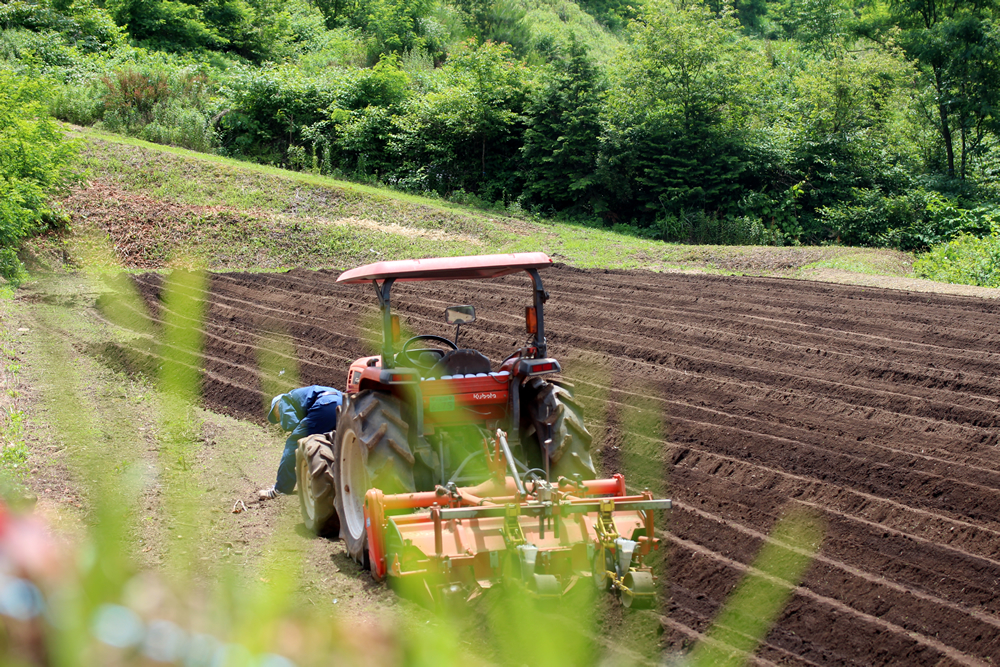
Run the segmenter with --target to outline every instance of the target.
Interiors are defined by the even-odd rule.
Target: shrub
[[[48,196],[67,184],[75,176],[70,166],[75,153],[75,144],[65,140],[60,129],[45,112],[43,102],[47,82],[35,81],[0,69],[0,276],[11,282],[17,282],[23,277],[23,267],[17,255],[21,243],[27,238],[60,221],[60,215],[48,202]]]
[[[100,115],[106,128],[113,131],[136,136],[151,142],[176,145],[196,150],[210,151],[215,143],[208,103],[211,87],[206,76],[195,69],[185,68],[178,71],[164,70],[147,72],[138,70],[126,69],[101,77],[103,110]]]
[[[1000,287],[1000,234],[994,233],[982,239],[967,233],[960,234],[955,240],[934,247],[930,251],[918,258],[914,265],[914,271],[916,275],[936,281],[990,287]]]
[[[46,0],[27,1],[21,0],[15,0],[0,4],[0,27],[6,30],[21,28],[40,33],[50,32],[57,33],[66,44],[76,46],[82,51],[93,52],[105,50],[124,43],[124,32],[114,23],[109,14],[89,0],[78,0],[58,9]]]
[[[765,225],[758,216],[720,216],[698,211],[682,211],[680,215],[666,214],[657,217],[650,227],[639,230],[640,236],[671,242],[726,245],[782,245],[784,240],[782,232],[775,225]],[[625,225],[613,225],[616,231]]]
[[[56,87],[52,92],[49,105],[49,111],[54,117],[74,124],[88,126],[100,120],[104,112],[104,105],[101,84],[81,85],[68,84]]]
[[[166,77],[160,73],[149,75],[133,71],[125,70],[100,78],[105,87],[104,102],[106,111],[126,118],[134,116],[148,123],[152,120],[152,113],[155,106],[169,98],[170,90]]]
[[[916,190],[900,195],[888,195],[878,190],[857,188],[852,191],[851,200],[822,208],[818,212],[823,222],[830,230],[831,236],[848,245],[891,247],[903,250],[926,249],[930,244],[939,240],[925,223],[924,212],[926,208],[928,194],[922,190]]]

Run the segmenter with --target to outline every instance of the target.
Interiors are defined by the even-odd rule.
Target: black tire
[[[337,537],[340,527],[340,521],[334,504],[336,488],[333,472],[333,464],[336,458],[332,443],[326,433],[309,436],[300,440],[296,455],[297,488],[303,522],[308,530],[319,536]]]
[[[590,451],[593,438],[584,425],[581,406],[575,402],[572,392],[565,386],[535,378],[524,387],[526,403],[523,413],[527,419],[524,435],[526,440],[532,435],[542,453],[546,439],[551,439],[548,451],[551,464],[550,471],[552,482],[563,476],[571,479],[577,474],[583,479],[596,479],[596,473]]]
[[[365,566],[368,558],[367,537],[364,521],[364,501],[367,490],[377,488],[388,494],[414,492],[413,466],[415,461],[407,440],[408,425],[403,418],[399,401],[394,396],[369,390],[365,390],[345,399],[338,419],[333,472],[337,490],[334,500],[340,523],[340,531],[347,551],[354,560]]]

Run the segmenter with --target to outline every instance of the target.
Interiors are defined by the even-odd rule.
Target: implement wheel
[[[622,590],[621,601],[626,608],[637,609],[648,609],[653,607],[656,599],[656,592],[653,578],[651,573],[644,571],[629,571],[623,578],[623,584],[630,590]]]
[[[332,443],[326,434],[308,436],[300,440],[296,455],[297,488],[301,512],[305,526],[311,532],[320,536],[336,537],[340,528],[340,523],[334,504],[335,486],[332,466],[335,459]]]
[[[601,592],[606,592],[610,590],[613,582],[613,580],[609,572],[613,572],[615,568],[614,561],[610,551],[605,549],[598,549],[592,560],[592,581],[597,590]]]
[[[340,412],[336,433],[336,456],[333,469],[337,492],[334,501],[340,521],[340,531],[347,551],[354,560],[365,566],[368,558],[367,537],[364,514],[365,495],[370,488],[378,488],[388,495],[415,491],[413,476],[414,458],[409,448],[407,438],[408,424],[402,419],[399,400],[388,394],[366,390],[351,397],[346,397]]]
[[[574,474],[579,474],[582,479],[596,479],[596,474],[590,451],[593,438],[584,425],[581,406],[576,402],[569,388],[534,377],[524,389],[527,409],[522,412],[528,419],[525,435],[534,435],[541,454],[546,439],[551,439],[548,449],[551,466],[551,478],[553,482],[562,476],[572,479]]]

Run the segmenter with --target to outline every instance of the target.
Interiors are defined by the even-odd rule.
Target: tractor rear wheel
[[[410,492],[415,490],[413,475],[414,457],[408,445],[408,423],[403,419],[399,400],[388,394],[369,390],[365,390],[353,396],[345,398],[337,424],[334,466],[333,470],[336,483],[335,505],[340,521],[341,534],[347,551],[354,560],[363,565],[368,559],[367,538],[364,514],[365,495],[370,488],[377,488],[387,494]]]
[[[317,434],[301,439],[296,453],[297,477],[297,485],[300,507],[305,527],[316,535],[336,537],[340,527],[339,518],[334,505],[334,498],[336,490],[332,468],[335,457],[332,443],[327,434]]]
[[[541,452],[548,451],[551,464],[551,476],[553,481],[562,476],[572,479],[576,473],[583,479],[595,479],[596,473],[590,451],[593,438],[584,425],[581,406],[575,401],[572,393],[568,387],[534,378],[524,390],[528,401],[526,415],[528,422],[526,435],[534,434]],[[551,438],[551,442],[546,449],[545,442]]]

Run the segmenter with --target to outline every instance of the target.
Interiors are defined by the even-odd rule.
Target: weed
[[[27,462],[29,455],[29,451],[25,443],[21,442],[7,444],[0,449],[0,469],[6,472],[16,474],[21,477],[24,473],[23,466]]]
[[[10,500],[14,500],[23,495],[25,481],[27,477],[27,463],[30,452],[24,440],[24,424],[25,416],[23,411],[9,408],[3,411],[3,422],[0,426],[0,495]]]

